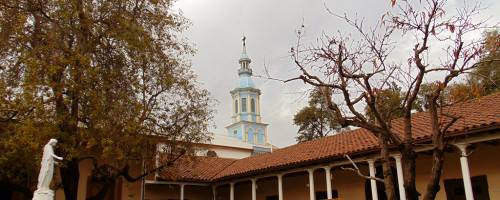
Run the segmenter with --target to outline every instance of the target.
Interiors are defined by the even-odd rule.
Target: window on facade
[[[237,130],[234,130],[233,132],[233,136],[236,136],[238,134]]]
[[[235,109],[235,114],[238,113],[238,100],[235,100],[235,104],[234,104],[235,106],[234,111]]]
[[[242,107],[241,112],[247,112],[247,102],[246,98],[242,98]]]
[[[325,191],[319,191],[321,192],[316,192],[316,200],[320,200],[327,199],[327,192]],[[332,190],[332,198],[338,198],[338,191],[336,190]]]
[[[271,196],[266,196],[266,200],[279,200],[279,196],[278,195],[275,195]]]
[[[251,99],[251,112],[255,112],[255,100],[253,99]]]
[[[466,199],[465,195],[465,191],[463,181],[463,179],[447,179],[449,180],[444,180],[445,190],[447,199],[450,200],[464,200]],[[471,177],[471,180],[474,199],[479,200],[488,200],[490,199],[489,195],[487,178],[484,174],[483,176],[477,176]]]

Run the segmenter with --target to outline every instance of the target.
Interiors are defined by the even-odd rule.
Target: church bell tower
[[[270,151],[270,145],[267,140],[267,128],[268,124],[261,123],[260,102],[260,97],[261,91],[256,86],[251,77],[252,75],[252,70],[250,66],[251,60],[248,56],[246,50],[246,37],[243,37],[243,51],[241,57],[238,61],[239,64],[238,75],[239,76],[234,89],[230,92],[232,99],[232,124],[226,127],[228,131],[228,136],[237,138],[254,146],[254,154]]]

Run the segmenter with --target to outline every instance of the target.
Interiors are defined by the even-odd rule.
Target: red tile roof
[[[204,182],[211,181],[214,177],[216,175],[227,167],[232,165],[237,159],[231,159],[212,157],[192,157],[188,158],[180,159],[171,166],[163,169],[160,173],[160,179],[192,181],[193,180]]]
[[[475,129],[482,127],[493,125],[498,125],[500,122],[500,92],[482,97],[456,104],[453,106],[443,107],[443,112],[452,115],[462,117],[457,121],[448,129],[448,133],[454,134],[467,134],[466,130]],[[413,138],[417,141],[421,139],[429,139],[431,136],[429,112],[420,112],[412,115],[412,122]],[[393,125],[393,129],[396,133],[403,134],[403,118],[394,120]],[[446,122],[451,119],[441,115],[441,121]]]
[[[307,142],[301,143],[259,155],[237,160],[218,158],[201,158],[199,163],[190,163],[182,167],[178,164],[179,170],[177,178],[184,180],[203,181],[216,181],[268,171],[277,170],[315,163],[334,158],[341,157],[345,154],[353,154],[377,151],[378,147],[377,138],[369,131],[363,128],[349,131]],[[494,126],[499,129],[500,119],[500,92],[491,95],[456,104],[453,106],[443,108],[446,113],[462,117],[449,130],[450,134],[457,135],[464,134],[468,134],[468,130],[476,130],[482,127]],[[428,140],[432,134],[429,128],[429,112],[423,112],[412,115],[412,124],[413,136],[416,142],[420,142]],[[402,119],[397,119],[393,121],[393,130],[400,135],[403,133],[403,128]],[[173,178],[164,173],[161,178]],[[442,121],[451,120],[443,116]]]

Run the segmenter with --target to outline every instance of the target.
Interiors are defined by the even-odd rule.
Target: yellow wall
[[[500,199],[500,160],[498,157],[500,150],[500,146],[498,146],[482,143],[476,145],[472,153],[468,157],[471,176],[487,175],[490,199]],[[340,198],[345,199],[357,199],[361,200],[365,199],[365,180],[353,172],[336,168],[332,172],[332,189],[337,190]],[[308,173],[305,171],[300,173],[288,174],[283,177],[283,183],[284,199],[289,200],[300,200],[309,199],[308,177]],[[437,200],[446,200],[446,195],[443,180],[462,178],[459,156],[459,152],[456,148],[453,152],[449,152],[445,154],[445,162],[441,182],[441,189],[437,195]],[[179,199],[179,185],[147,185],[145,199],[152,200]],[[432,164],[432,156],[428,154],[419,153],[417,160],[417,174],[416,178],[418,191],[424,194],[426,186],[430,176],[430,172]],[[278,195],[278,188],[277,177],[270,177],[258,180],[257,200],[265,200],[266,196]],[[208,186],[185,186],[185,199],[192,200],[208,200],[212,199],[212,189]],[[122,189],[121,199],[128,200],[140,200],[141,182],[133,183],[129,183],[123,182]],[[79,187],[78,200],[84,200],[85,198],[87,177],[91,169],[90,161],[83,161],[80,167],[80,183]],[[235,200],[251,200],[251,181],[245,181],[239,182],[235,185]],[[326,191],[326,180],[324,169],[317,169],[314,174],[315,184],[315,191]],[[217,186],[217,200],[229,200],[229,184]],[[364,163],[360,163],[359,166],[364,174],[368,174],[368,166]],[[64,196],[61,189],[56,192],[56,200],[63,200]],[[56,174],[57,180],[61,179]]]
[[[338,190],[339,197],[343,195],[348,197],[344,199],[364,199],[364,190],[360,193],[359,188],[364,188],[364,179],[361,178],[354,173],[349,171],[347,173],[343,170],[335,170],[332,172],[334,179],[332,182],[332,189]],[[288,174],[283,177],[283,183],[284,199],[291,200],[300,200],[309,199],[309,177],[307,172],[302,172],[300,173]],[[268,178],[257,180],[257,200],[265,200],[266,196],[271,196],[278,195],[278,184],[277,177],[270,177]],[[242,182],[238,182],[235,186],[235,200],[251,200],[251,181],[246,181]],[[326,191],[326,177],[323,169],[317,169],[314,174],[314,183],[316,192],[322,191]],[[229,200],[229,185],[225,185],[217,187],[217,200]],[[361,166],[362,170],[366,172],[365,167]]]
[[[146,185],[146,191],[145,200],[159,200],[176,199],[180,199],[180,185],[163,185],[157,184],[159,185]],[[212,191],[211,187],[204,186],[200,186],[184,185],[184,199],[189,200],[212,200]]]
[[[85,200],[86,196],[85,198],[87,187],[87,179],[93,167],[92,165],[92,161],[89,159],[87,159],[80,162],[79,167],[80,175],[78,188],[78,192],[77,196],[78,200]],[[65,192],[61,189],[60,189],[56,191],[55,198],[57,200],[65,200],[64,193]],[[58,168],[55,172],[54,177],[56,181],[61,182],[59,171]]]
[[[500,199],[500,167],[500,159],[497,158],[496,153],[500,151],[500,147],[486,144],[478,144],[475,149],[469,157],[469,163],[471,176],[487,175],[490,199]],[[365,180],[353,172],[336,168],[332,172],[332,189],[337,190],[340,198],[345,199],[357,199],[361,200],[365,199]],[[298,200],[309,199],[309,189],[306,185],[308,182],[308,173],[304,171],[300,173],[288,174],[283,177],[283,183],[284,199],[289,200]],[[437,195],[437,200],[446,200],[446,195],[443,180],[450,179],[456,179],[462,177],[460,165],[460,155],[458,149],[445,154],[445,163],[442,176],[441,185],[441,189]],[[419,153],[417,160],[417,174],[416,178],[418,191],[423,195],[430,176],[430,172],[432,164],[432,156],[428,154]],[[258,180],[257,200],[265,200],[266,196],[278,195],[277,180],[276,176],[267,178]],[[251,200],[251,181],[238,182],[235,186],[235,200]],[[315,191],[326,191],[326,177],[323,169],[317,169],[314,174],[315,186]],[[217,199],[224,200],[229,199],[229,184],[217,187]],[[368,167],[366,163],[359,163],[358,166],[364,174],[368,174]],[[201,195],[199,197],[189,199],[201,199]],[[211,187],[206,187],[209,192]],[[173,192],[178,194],[178,189]]]
[[[470,155],[468,157],[470,173],[471,177],[475,176],[486,175],[488,182],[490,199],[500,199],[500,160],[499,156],[500,150],[500,146],[495,146],[482,143],[475,146],[475,150],[469,150]],[[438,193],[436,199],[439,200],[446,200],[446,195],[444,185],[444,180],[451,179],[458,179],[462,178],[462,174],[460,162],[460,152],[457,148],[453,152],[445,153],[445,161],[440,183],[441,189]],[[417,165],[417,174],[416,178],[417,184],[417,190],[424,195],[426,186],[430,177],[430,173],[432,165],[432,155],[418,154]]]

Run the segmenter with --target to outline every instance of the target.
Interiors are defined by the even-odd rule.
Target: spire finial
[[[243,35],[243,40],[242,38],[243,44],[243,50],[242,54],[246,54],[246,37],[247,36]]]

